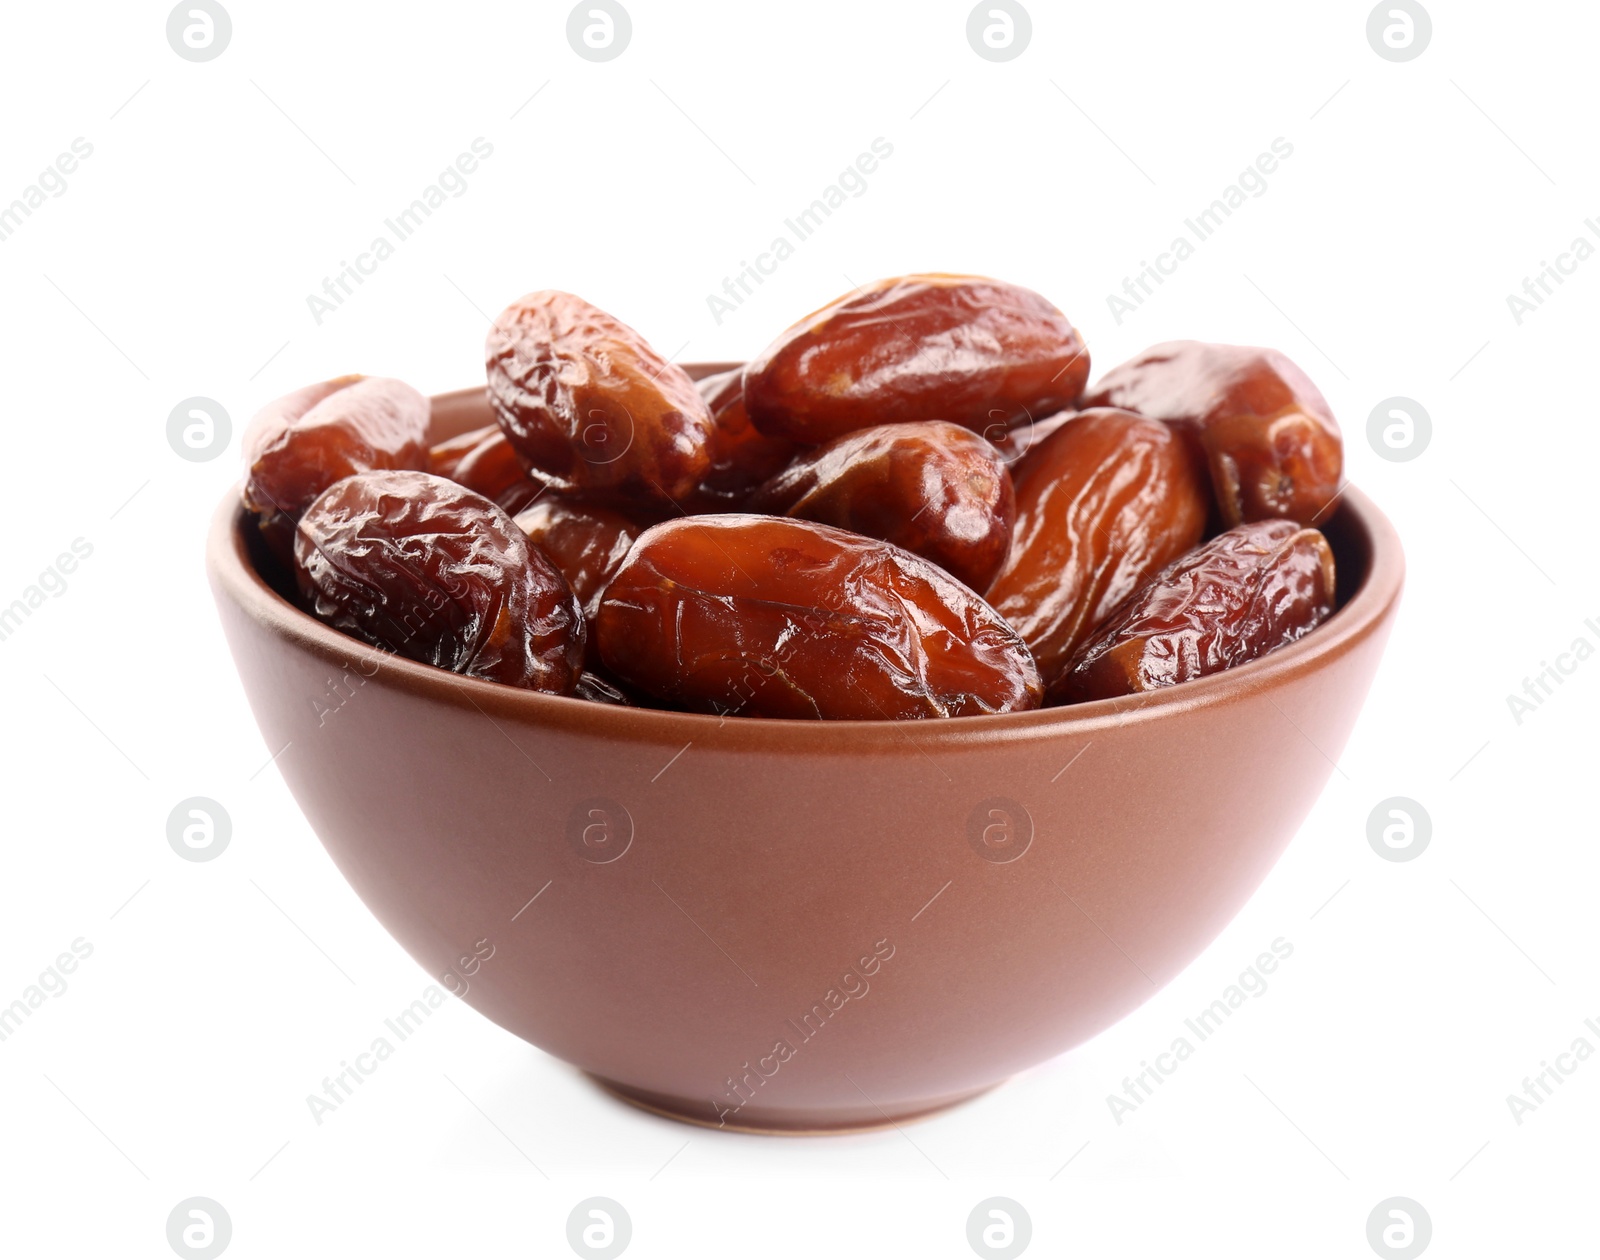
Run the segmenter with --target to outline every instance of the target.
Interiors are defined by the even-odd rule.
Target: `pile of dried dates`
[[[486,342],[487,396],[497,423],[429,447],[430,402],[401,381],[353,376],[310,386],[267,405],[246,434],[244,502],[315,617],[377,648],[485,680],[604,703],[776,718],[909,719],[1001,713],[1143,693],[1222,671],[1299,639],[1333,612],[1334,558],[1315,522],[1332,509],[1341,485],[1341,436],[1324,397],[1294,363],[1272,350],[1193,342],[1160,344],[1088,386],[1089,354],[1067,317],[1032,290],[981,277],[928,274],[884,280],[810,314],[745,366],[696,381],[614,317],[565,292],[541,291],[519,299],[496,320]]]

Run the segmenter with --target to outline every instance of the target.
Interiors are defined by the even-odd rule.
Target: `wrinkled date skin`
[[[887,279],[839,299],[793,326],[744,370],[744,398],[751,420],[766,434],[816,444],[859,429],[883,424],[943,419],[994,437],[995,427],[1007,428],[1076,403],[1088,378],[1089,356],[1079,335],[1061,312],[1032,290],[983,277],[928,274]]]
[[[490,501],[446,479],[422,472],[381,471],[356,474],[332,485],[303,513],[293,541],[297,580],[315,615],[339,630],[398,655],[465,674],[534,690],[567,694],[577,685],[587,639],[580,605],[559,570],[530,544],[512,519]]]
[[[1104,407],[1083,411],[1032,450],[1016,487],[1017,514],[1011,547],[1002,570],[988,589],[986,599],[1026,640],[1048,685],[1062,673],[1075,649],[1118,603],[1169,562],[1191,549],[1202,537],[1210,502],[1203,471],[1181,438],[1161,422]]]
[[[1087,405],[1120,407],[1179,426],[1197,441],[1206,458],[1223,524],[1283,517],[1310,525],[1332,508],[1342,477],[1342,439],[1329,405],[1302,369],[1276,350],[1190,341],[1163,343],[1107,373],[1087,399]]]
[[[500,315],[488,336],[486,348],[488,396],[504,434],[536,475],[559,491],[673,502],[691,493],[709,471],[715,425],[706,402],[681,368],[662,359],[635,330],[574,295],[544,290],[519,299]]]
[[[604,587],[625,558],[638,532],[628,519],[603,508],[547,498],[515,516],[515,522],[532,544],[562,572],[592,625]]]
[[[271,402],[254,416],[242,441],[247,470],[243,494],[245,506],[257,514],[266,539],[282,560],[290,556],[294,524],[312,501],[335,482],[351,474],[376,469],[422,469],[429,457],[427,437],[431,408],[427,399],[412,387],[394,379],[347,376],[306,387]]]
[[[681,505],[689,512],[741,511],[750,494],[776,473],[782,470],[800,447],[792,441],[764,434],[751,423],[743,399],[743,367],[701,378],[696,384],[710,409],[715,423],[711,465],[693,495]]]
[[[428,471],[447,478],[492,500],[513,516],[543,495],[549,486],[531,475],[498,426],[489,426],[436,445],[429,452]]]
[[[605,591],[596,624],[600,656],[611,675],[659,699],[690,710],[782,718],[830,719],[907,719],[973,715],[1037,708],[1042,690],[1038,671],[1021,638],[980,599],[934,565],[891,545],[809,521],[728,513],[666,522],[643,533]]]
[[[944,420],[881,426],[848,434],[804,454],[755,493],[746,505],[748,511],[808,519],[890,542],[935,563],[977,592],[986,588],[1004,560],[1011,539],[1015,505],[1012,480],[998,450],[981,436]]]
[[[1321,532],[1285,519],[1236,525],[1167,567],[1126,601],[1078,652],[1063,676],[1049,690],[1050,703],[1069,703],[1145,692],[1213,674],[1263,656],[1303,636],[1331,615],[1335,589],[1334,557]]]

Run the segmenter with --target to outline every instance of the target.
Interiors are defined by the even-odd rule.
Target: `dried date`
[[[608,314],[570,294],[542,290],[519,299],[498,317],[486,341],[488,396],[503,432],[537,477],[561,491],[672,503],[691,493],[709,471],[715,425],[705,401],[682,369],[661,358],[637,332]]]
[[[498,425],[490,424],[435,444],[429,450],[426,471],[441,476],[454,479],[454,474],[461,461],[486,439],[499,433]]]
[[[570,693],[578,683],[587,635],[581,608],[561,572],[531,544],[509,516],[490,501],[442,477],[415,471],[371,471],[350,476],[329,487],[302,515],[293,542],[298,585],[316,615],[330,625],[385,650],[460,673],[540,691]]]
[[[515,516],[515,522],[532,544],[556,565],[572,588],[591,626],[605,586],[625,558],[638,532],[628,519],[607,509],[548,497]]]
[[[427,434],[431,411],[429,401],[410,386],[394,379],[348,376],[309,386],[275,400],[255,414],[242,441],[247,470],[242,500],[259,517],[262,531],[281,558],[287,559],[292,545],[292,527],[309,504],[331,484],[351,474],[376,469],[421,469],[428,463]]]
[[[620,686],[596,672],[585,670],[580,676],[574,692],[574,697],[592,702],[623,707],[634,707],[634,701]]]
[[[764,434],[751,423],[743,399],[743,367],[701,378],[696,384],[710,409],[715,423],[710,467],[694,493],[680,505],[689,512],[740,511],[751,493],[786,466],[799,447],[793,441]]]
[[[1311,525],[1333,505],[1342,481],[1342,439],[1328,403],[1303,371],[1284,354],[1270,349],[1187,341],[1160,344],[1106,374],[1088,398],[1087,405],[1118,406],[1170,423],[1185,431],[1205,455],[1224,526],[1262,519],[1287,518]]]
[[[1015,503],[1011,477],[998,450],[981,436],[947,421],[931,421],[880,426],[850,433],[803,454],[753,494],[747,503],[747,511],[803,518],[887,541],[932,561],[976,591],[984,590],[1003,563],[1011,537]]]
[[[983,277],[928,274],[887,279],[839,299],[795,324],[744,370],[744,400],[751,419],[763,433],[816,444],[859,429],[883,424],[943,419],[986,434],[1075,404],[1087,380],[1090,360],[1079,334],[1060,311],[1032,290]]]
[[[985,431],[985,435],[993,443],[1015,479],[1025,471],[1027,454],[1076,416],[1077,411],[1069,409],[1007,429],[997,425]]]
[[[1040,676],[1024,643],[982,600],[931,563],[889,544],[807,521],[729,513],[667,522],[643,533],[606,589],[595,624],[599,653],[609,673],[656,698],[691,710],[783,718],[902,719],[973,715],[1036,708],[1041,694]]]
[[[1145,692],[1213,674],[1263,656],[1311,631],[1331,614],[1335,590],[1335,558],[1321,532],[1287,520],[1270,520],[1234,526],[1165,568],[1125,602],[1082,647],[1048,694],[1051,703],[1069,703]]]
[[[1209,502],[1203,472],[1182,440],[1167,425],[1118,409],[1087,409],[1031,450],[1016,488],[1017,514],[1010,551],[1000,572],[987,591],[988,602],[1019,631],[1032,650],[1047,686],[1062,672],[1076,647],[1121,601],[1159,569],[1194,546],[1202,536]]]

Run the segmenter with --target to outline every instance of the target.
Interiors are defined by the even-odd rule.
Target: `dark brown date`
[[[680,505],[688,513],[741,510],[749,495],[764,482],[784,468],[799,447],[790,440],[765,435],[752,425],[743,401],[743,367],[701,378],[696,384],[710,409],[715,423],[711,466],[694,493]]]
[[[426,471],[452,479],[460,461],[486,439],[499,433],[498,425],[491,424],[481,428],[469,431],[433,445],[429,451]]]
[[[558,567],[576,596],[591,627],[605,586],[625,558],[638,532],[625,517],[606,509],[547,497],[515,516],[515,523],[524,531],[531,543]]]
[[[1036,420],[1030,420],[1008,430],[997,426],[985,431],[985,435],[995,446],[1015,480],[1025,471],[1027,454],[1078,414],[1075,410],[1067,409]]]
[[[253,417],[242,442],[247,471],[242,500],[260,518],[260,526],[274,550],[286,561],[292,546],[292,527],[309,504],[331,484],[351,474],[376,469],[421,469],[427,464],[430,404],[424,396],[397,379],[346,376],[306,387],[271,402]]]
[[[611,675],[659,699],[690,710],[781,718],[904,719],[973,715],[1036,708],[1041,694],[1040,676],[1021,638],[976,595],[928,562],[890,544],[808,521],[740,514],[679,519],[656,526],[641,535],[602,597],[596,628],[600,656]]]
[[[634,707],[634,702],[620,686],[601,675],[586,669],[580,676],[574,694],[577,698],[587,700],[591,702],[626,707]]]
[[[1141,693],[1206,676],[1263,656],[1311,631],[1331,614],[1335,590],[1334,557],[1321,532],[1285,519],[1236,525],[1165,568],[1129,598],[1083,646],[1049,692],[1050,703],[1068,703]]]
[[[1270,349],[1188,341],[1159,344],[1106,374],[1086,400],[1087,405],[1122,407],[1175,425],[1190,435],[1205,455],[1224,525],[1282,517],[1310,525],[1332,507],[1342,483],[1342,439],[1328,403],[1303,371],[1285,355]]]
[[[523,510],[550,489],[548,484],[531,475],[498,426],[492,425],[437,445],[430,450],[428,471],[447,478],[495,502],[512,516]]]
[[[661,358],[637,332],[608,314],[570,294],[542,290],[519,299],[498,317],[486,341],[488,396],[502,430],[536,475],[560,491],[672,502],[691,493],[710,469],[714,423],[705,401],[682,369]]]
[[[496,430],[460,459],[451,478],[466,488],[497,502],[511,489],[531,480],[527,470],[504,434]],[[537,488],[542,483],[533,482]]]
[[[746,505],[748,511],[803,518],[887,541],[930,560],[976,591],[984,590],[1003,562],[1011,538],[1015,504],[1011,478],[997,449],[978,434],[943,420],[879,426],[850,433],[803,454],[753,494]]]
[[[884,280],[839,299],[795,324],[744,370],[744,401],[754,424],[766,434],[816,444],[864,427],[943,418],[986,435],[1075,404],[1088,378],[1089,356],[1078,333],[1060,311],[1032,290],[982,277],[925,273]]]
[[[444,478],[420,471],[373,471],[347,477],[327,489],[302,515],[293,541],[297,580],[315,615],[336,628],[384,650],[457,672],[534,690],[570,694],[579,679],[586,638],[583,614],[561,571],[532,546],[510,517],[488,500]]]
[[[1010,552],[985,598],[1026,640],[1048,685],[1061,674],[1076,647],[1120,602],[1159,569],[1194,546],[1203,534],[1209,498],[1202,471],[1180,437],[1164,424],[1119,409],[1087,409],[1031,450],[1016,488],[1017,514]]]

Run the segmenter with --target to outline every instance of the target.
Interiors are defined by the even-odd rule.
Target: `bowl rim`
[[[235,482],[216,509],[207,538],[205,567],[215,592],[272,635],[344,672],[356,667],[368,683],[381,676],[389,686],[462,710],[474,708],[490,718],[633,743],[735,747],[749,751],[849,751],[853,754],[919,753],[1046,738],[1090,737],[1106,728],[1170,719],[1191,711],[1236,703],[1259,692],[1277,690],[1351,652],[1380,630],[1396,606],[1404,583],[1404,557],[1399,537],[1388,519],[1364,493],[1348,482],[1339,489],[1337,512],[1364,542],[1369,564],[1361,584],[1327,622],[1303,638],[1264,657],[1217,674],[1144,695],[1011,713],[935,719],[796,719],[716,715],[610,705],[534,691],[464,675],[388,653],[343,634],[289,603],[255,570],[244,541],[250,518]],[[435,396],[434,402],[455,402],[480,391],[468,390]]]

